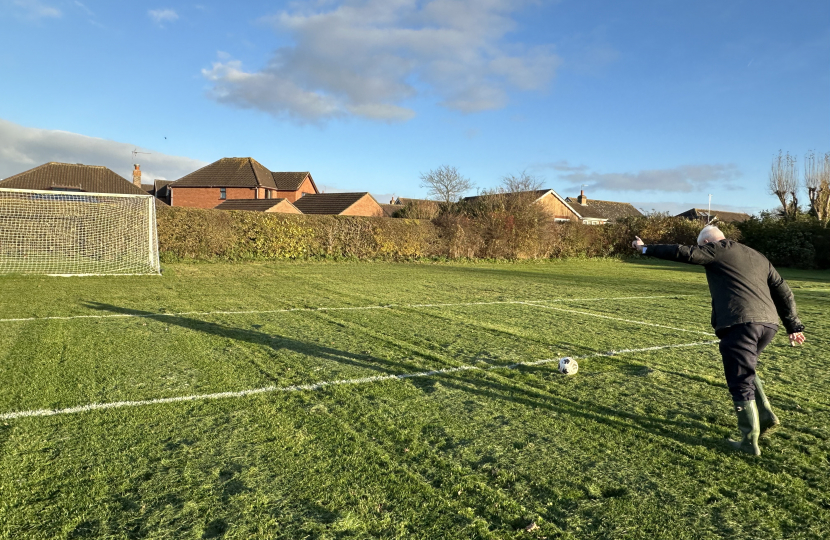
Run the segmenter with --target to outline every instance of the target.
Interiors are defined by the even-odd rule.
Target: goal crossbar
[[[155,197],[151,195],[114,194],[56,190],[35,190],[0,188],[0,274],[41,274],[61,276],[114,275],[156,275],[160,273],[156,219]]]

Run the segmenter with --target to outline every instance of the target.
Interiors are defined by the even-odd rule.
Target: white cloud
[[[135,146],[131,144],[91,137],[69,132],[26,127],[0,119],[0,178],[5,178],[51,161],[105,166],[127,179],[131,179],[133,159],[131,153]],[[141,163],[143,182],[148,183],[157,178],[175,180],[205,165],[205,162],[185,157],[168,155],[138,148],[151,153],[139,155],[134,163]]]
[[[294,45],[278,49],[265,67],[257,71],[245,70],[240,61],[222,58],[202,73],[213,85],[210,95],[219,102],[243,108],[258,109],[279,117],[286,116],[299,121],[316,121],[345,116],[357,116],[374,120],[405,121],[415,116],[405,101],[424,94],[437,97],[440,104],[448,108],[468,113],[505,107],[510,90],[539,90],[547,87],[560,61],[549,47],[530,47],[506,42],[505,36],[517,27],[511,15],[525,5],[525,1],[491,0],[346,0],[328,9],[308,5],[264,19],[279,33],[293,37]],[[314,5],[331,6],[331,2]]]
[[[86,5],[81,2],[77,0],[74,0],[74,4],[81,9],[86,12],[86,14],[90,16],[94,16],[94,14]]]
[[[612,191],[627,191],[686,192],[698,191],[714,185],[727,189],[740,189],[734,182],[742,175],[735,164],[712,164],[684,165],[668,169],[656,169],[622,173],[601,173],[589,170],[586,166],[569,167],[566,162],[556,162],[551,168],[565,172],[558,177],[567,182],[573,187],[587,186],[587,189],[598,189]]]
[[[38,0],[12,0],[11,4],[16,8],[18,12],[23,14],[25,17],[33,19],[52,18],[60,18],[62,14],[61,10],[55,7],[44,4]]]
[[[154,10],[149,10],[148,14],[153,20],[156,24],[161,25],[166,22],[171,22],[176,21],[179,17],[175,10],[171,9],[158,9]]]

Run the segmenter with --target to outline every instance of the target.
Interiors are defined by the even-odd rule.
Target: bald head
[[[697,241],[698,245],[703,245],[707,243],[716,242],[725,239],[725,237],[721,230],[715,225],[706,225],[701,231],[698,237]]]

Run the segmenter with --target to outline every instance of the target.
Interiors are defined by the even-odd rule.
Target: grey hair
[[[707,239],[710,242],[716,242],[721,240],[725,238],[725,237],[721,230],[715,225],[706,225],[701,231],[698,236],[697,241],[698,245],[703,245]]]

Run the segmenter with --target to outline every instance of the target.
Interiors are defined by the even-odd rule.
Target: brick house
[[[359,193],[330,193],[307,195],[293,203],[303,214],[331,215],[382,217],[387,215],[378,202],[367,192]]]
[[[306,195],[317,194],[318,190],[309,172],[272,172],[253,159],[249,158],[223,158],[191,173],[168,185],[171,206],[182,206],[204,208],[214,208],[228,200],[240,199],[257,200],[287,199],[291,204]]]
[[[59,191],[123,194],[148,195],[140,186],[140,175],[138,185],[132,183],[106,167],[90,165],[50,162],[12,176],[0,181],[0,187],[14,189],[50,190]]]
[[[236,210],[275,213],[301,214],[303,213],[284,197],[279,199],[234,199],[225,201],[215,208],[219,210]]]

